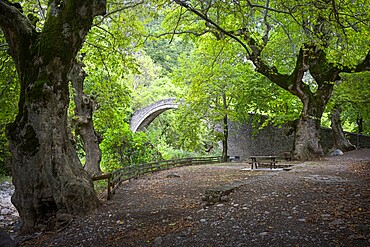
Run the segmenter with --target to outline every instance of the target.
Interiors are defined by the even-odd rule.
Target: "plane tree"
[[[39,227],[43,229],[50,229],[56,226],[57,220],[65,221],[67,215],[80,215],[96,208],[99,204],[89,175],[83,169],[75,151],[68,137],[67,120],[67,112],[69,100],[68,85],[68,74],[75,58],[82,45],[95,17],[104,14],[106,9],[105,0],[91,1],[86,0],[78,1],[67,0],[63,1],[53,0],[47,2],[47,10],[42,27],[36,25],[31,15],[24,13],[20,5],[1,0],[0,5],[0,25],[9,47],[8,52],[13,59],[18,75],[20,87],[20,95],[18,107],[18,114],[14,122],[7,127],[7,135],[13,158],[12,173],[15,190],[12,201],[18,210],[22,223],[21,231],[25,232],[32,231]]]
[[[369,3],[360,0],[352,1],[319,1],[282,1],[278,0],[256,1],[243,0],[227,2],[223,1],[193,1],[173,0],[175,4],[167,20],[172,29],[172,34],[193,34],[197,36],[212,33],[216,42],[220,40],[226,40],[237,43],[244,50],[245,58],[253,62],[256,71],[260,73],[277,85],[299,98],[302,103],[302,110],[299,118],[295,123],[295,140],[293,152],[293,158],[301,160],[308,160],[317,158],[323,155],[323,151],[319,143],[319,135],[321,119],[327,104],[332,94],[334,83],[340,80],[342,72],[352,73],[369,70],[370,59],[369,24]]]

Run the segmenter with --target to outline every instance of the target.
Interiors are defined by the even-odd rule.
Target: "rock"
[[[329,214],[321,214],[322,219],[325,220],[330,220],[328,219],[332,216]]]
[[[223,196],[221,196],[220,201],[225,202],[227,202],[229,199],[229,197],[225,195]]]
[[[73,216],[69,214],[65,214],[59,213],[61,214],[57,214],[56,217],[58,221],[64,222],[68,223],[73,220]]]
[[[5,247],[15,247],[16,245],[14,241],[6,232],[1,229],[0,230],[0,246]]]
[[[9,215],[13,212],[11,210],[7,208],[3,208],[3,210],[2,208],[0,213],[3,215]]]
[[[152,246],[161,246],[163,242],[163,240],[161,236],[160,236],[156,238],[155,238],[152,243]]]
[[[179,174],[175,173],[171,173],[166,176],[168,178],[180,178],[181,176]]]
[[[342,219],[336,219],[331,222],[330,223],[330,224],[335,225],[341,225],[345,223]]]
[[[188,215],[185,219],[185,220],[190,221],[194,220],[193,219],[193,217],[189,216]]]
[[[216,203],[229,201],[229,199],[228,195],[236,189],[243,185],[245,183],[243,181],[239,181],[229,184],[221,185],[215,188],[210,189],[206,190],[206,191],[204,196],[202,196],[202,201],[208,202],[206,204],[210,205],[214,205]]]
[[[334,150],[334,151],[330,153],[330,156],[333,156],[331,157],[336,156],[340,156],[344,154],[340,149],[338,149]]]

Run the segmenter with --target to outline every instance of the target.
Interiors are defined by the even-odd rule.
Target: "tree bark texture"
[[[331,126],[333,134],[334,140],[334,148],[342,150],[344,152],[354,150],[356,149],[356,147],[350,143],[350,141],[346,138],[341,124],[340,115],[341,112],[339,107],[335,106],[332,111],[331,114]]]
[[[69,78],[75,91],[74,101],[75,103],[75,116],[73,120],[76,134],[81,136],[83,143],[86,156],[86,162],[83,168],[92,176],[97,176],[101,174],[100,164],[102,153],[99,147],[100,141],[101,143],[101,138],[95,130],[92,117],[93,111],[93,106],[94,102],[89,96],[84,93],[83,86],[84,81],[86,74],[83,68],[84,64],[80,62],[75,61],[73,66],[69,74]]]
[[[7,134],[11,151],[13,156],[12,167],[13,182],[15,186],[15,192],[11,200],[18,210],[22,223],[21,229],[22,233],[34,231],[39,227],[45,230],[58,227],[58,220],[66,219],[62,215],[80,215],[96,208],[99,204],[89,174],[84,171],[73,147],[68,137],[67,118],[67,110],[69,102],[68,81],[68,74],[71,68],[73,60],[83,43],[84,39],[92,24],[93,16],[105,13],[105,1],[68,1],[49,1],[49,11],[42,32],[37,32],[28,19],[19,10],[5,2],[0,1],[0,24],[9,45],[9,52],[15,63],[19,77],[21,92],[19,104],[19,112],[14,122],[7,127]]]
[[[299,98],[303,105],[300,117],[295,128],[295,133],[294,146],[292,152],[293,159],[300,160],[314,160],[324,155],[321,145],[319,143],[319,138],[321,119],[327,103],[330,98],[333,88],[333,82],[338,79],[339,70],[335,68],[326,60],[326,56],[324,52],[316,47],[307,45],[301,49],[297,58],[295,69],[290,75],[284,74],[280,74],[275,67],[270,68],[262,61],[258,53],[254,54],[253,58],[259,72],[263,74],[276,84]],[[309,72],[316,81],[317,85],[317,89],[312,91],[310,87],[302,81],[306,72]]]
[[[324,107],[320,107],[322,108],[317,110],[318,106],[314,104],[312,104],[312,100],[309,102],[305,102],[303,108],[300,119],[299,119],[295,128],[294,148],[292,154],[293,158],[297,160],[311,160],[316,159],[324,155],[321,145],[319,143],[320,129],[321,117],[323,113]],[[305,108],[305,103],[307,105]]]

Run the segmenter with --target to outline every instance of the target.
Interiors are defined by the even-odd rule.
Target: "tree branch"
[[[266,45],[269,39],[269,33],[271,29],[271,26],[267,19],[268,13],[268,9],[265,9],[264,18],[264,22],[266,26],[266,28],[263,38],[262,38],[264,45]],[[268,7],[270,2],[270,0],[267,0],[266,3],[266,7]]]
[[[189,30],[182,31],[170,32],[162,33],[155,36],[149,35],[148,34],[147,38],[152,37],[156,38],[160,38],[164,36],[171,35],[176,34],[174,35],[190,34],[195,36],[199,36],[197,37],[204,35],[204,34],[212,32],[212,31],[208,29],[201,32],[197,32]]]
[[[29,45],[31,42],[31,36],[37,32],[29,20],[23,15],[17,7],[11,4],[7,1],[0,0],[0,26],[4,33],[9,48],[8,53],[12,56],[18,70],[19,72],[21,67],[30,51],[29,50]]]
[[[41,15],[43,21],[47,20],[46,19],[45,15],[44,10],[41,5],[40,0],[36,1],[38,2],[38,5],[39,11]]]
[[[358,64],[354,67],[342,66],[334,66],[334,64],[332,64],[330,65],[338,71],[338,74],[342,72],[347,73],[359,72],[370,71],[370,50],[369,50],[366,56],[362,61],[362,62]]]
[[[111,77],[110,74],[109,69],[106,63],[105,64],[105,59],[104,59],[101,51],[101,47],[97,46],[97,45],[87,42],[86,42],[87,44],[92,46],[96,48],[97,49],[102,63],[107,73],[108,79],[108,81],[111,81]]]
[[[263,9],[267,11],[269,11],[269,10],[277,13],[290,14],[291,14],[291,11],[277,10],[279,9],[270,8],[268,3],[264,6],[263,5],[253,4],[248,0],[247,1],[247,2],[251,9],[252,8],[259,8]],[[266,1],[268,2],[270,1]]]
[[[105,0],[96,0],[92,3],[88,0],[79,0],[81,1],[67,0],[62,1],[54,0],[49,1],[48,16],[41,34],[41,40],[45,41],[40,46],[40,55],[43,56],[43,63],[49,63],[48,59],[58,57],[65,61],[69,64],[71,60],[75,57],[82,46],[86,36],[89,31],[95,16],[101,15],[105,15]],[[85,25],[81,25],[81,23],[85,23]]]
[[[93,27],[94,26],[100,25],[107,17],[108,17],[116,13],[132,8],[136,7],[144,3],[144,1],[139,1],[141,2],[133,3],[135,4],[125,6],[117,9],[105,14],[98,22],[94,23]]]
[[[355,71],[358,72],[366,71],[370,71],[370,52],[369,50],[366,56],[362,62],[356,66]]]
[[[289,40],[292,48],[292,52],[295,56],[297,55],[296,48],[295,44],[294,43],[293,39],[290,34],[289,32],[283,23],[282,23],[278,20],[270,16],[271,20],[272,19],[282,28]]]
[[[232,38],[240,44],[246,51],[248,55],[249,57],[250,55],[250,53],[247,46],[237,37],[230,32],[227,31],[221,27],[212,20],[202,13],[185,2],[180,0],[173,0],[179,5],[184,7],[198,16],[202,19],[211,24],[217,30]]]
[[[180,13],[178,17],[178,20],[177,20],[175,28],[173,30],[171,38],[169,42],[169,44],[171,44],[176,33],[176,31],[179,25],[183,14],[182,11],[182,5],[180,8]]]

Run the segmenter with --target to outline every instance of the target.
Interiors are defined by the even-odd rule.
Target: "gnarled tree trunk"
[[[334,147],[343,151],[344,152],[354,150],[356,149],[356,147],[350,143],[350,141],[345,137],[343,129],[341,124],[340,115],[341,112],[339,106],[335,106],[332,111],[331,114],[331,125],[334,141]]]
[[[92,184],[87,173],[83,169],[75,151],[68,138],[67,119],[68,91],[64,89],[68,84],[66,78],[66,70],[59,59],[55,58],[47,65],[39,70],[54,78],[44,81],[42,75],[36,74],[35,78],[28,80],[28,87],[21,90],[24,94],[21,104],[20,111],[16,121],[8,129],[8,135],[10,143],[10,149],[13,155],[13,168],[12,173],[15,192],[11,200],[18,210],[23,223],[22,230],[32,230],[37,224],[54,229],[55,219],[60,214],[81,214],[97,207],[98,203]]]
[[[308,96],[307,100],[303,101],[303,109],[301,113],[301,116],[297,123],[295,127],[295,133],[293,155],[294,159],[301,160],[311,160],[316,159],[323,156],[323,151],[321,146],[319,143],[320,127],[321,117],[325,108],[324,102],[320,104],[315,100]]]
[[[81,47],[85,37],[92,24],[93,16],[105,13],[105,1],[72,0],[60,1],[48,1],[49,11],[42,32],[37,32],[28,19],[17,9],[8,3],[0,0],[0,24],[9,45],[9,52],[15,63],[19,77],[21,91],[18,114],[15,121],[6,129],[13,158],[12,173],[15,192],[11,200],[18,210],[22,223],[21,231],[26,232],[34,231],[38,226],[42,229],[52,229],[58,226],[58,220],[66,220],[65,215],[81,215],[97,207],[99,203],[93,188],[92,182],[88,173],[84,171],[73,147],[68,138],[67,117],[67,110],[69,102],[68,81],[67,76],[71,68],[73,60]]]
[[[69,78],[75,91],[74,101],[76,106],[75,109],[75,118],[73,119],[75,128],[76,134],[81,136],[83,143],[86,156],[86,160],[84,168],[91,176],[96,176],[101,174],[100,163],[102,155],[99,145],[101,141],[101,137],[95,131],[92,117],[93,109],[93,100],[89,96],[84,93],[83,89],[83,85],[86,74],[83,68],[84,64],[80,62],[75,61],[73,66],[69,74]]]

